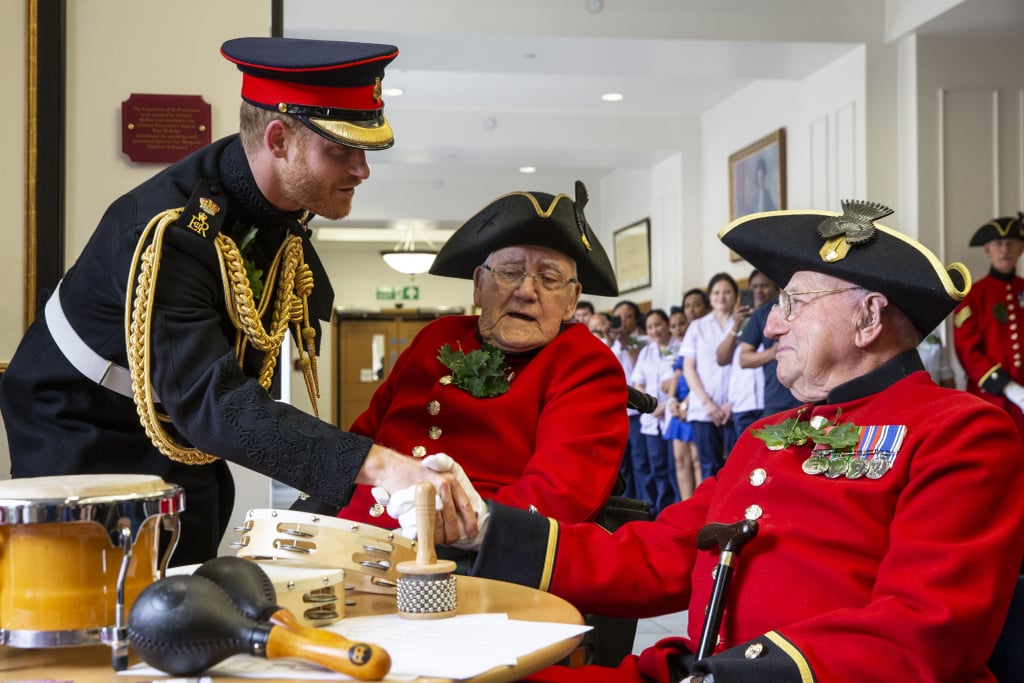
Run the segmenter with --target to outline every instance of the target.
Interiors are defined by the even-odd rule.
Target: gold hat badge
[[[825,262],[835,262],[845,258],[851,245],[861,244],[871,239],[875,231],[874,222],[895,212],[888,207],[879,203],[860,200],[843,200],[841,204],[843,211],[842,215],[825,218],[818,226],[818,234],[827,241],[818,253]]]

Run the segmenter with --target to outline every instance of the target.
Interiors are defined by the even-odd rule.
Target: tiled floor
[[[684,611],[659,617],[639,620],[633,649],[634,654],[638,654],[644,649],[652,645],[663,638],[674,635],[682,635],[686,633],[688,613]]]

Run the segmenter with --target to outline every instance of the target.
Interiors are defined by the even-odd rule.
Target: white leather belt
[[[84,342],[68,321],[60,303],[60,282],[46,303],[44,313],[48,328],[57,346],[72,366],[88,379],[106,388],[129,398],[133,397],[130,372],[125,368],[103,358]],[[161,402],[154,390],[153,397],[154,402]]]

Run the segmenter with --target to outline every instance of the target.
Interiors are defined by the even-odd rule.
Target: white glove
[[[444,453],[438,453],[422,459],[422,465],[436,472],[451,472],[469,498],[472,508],[476,514],[478,523],[478,532],[476,537],[469,539],[460,520],[460,539],[451,545],[461,549],[476,550],[482,542],[489,515],[489,509],[459,465],[451,457]],[[401,535],[414,540],[417,536],[417,525],[414,500],[415,494],[415,485],[390,495],[383,487],[375,487],[370,491],[376,501],[385,507],[388,514],[399,522]],[[435,502],[435,509],[440,510],[442,505],[439,495]]]
[[[1013,403],[1024,412],[1024,386],[1012,381],[1011,381],[1004,387],[1004,396]]]

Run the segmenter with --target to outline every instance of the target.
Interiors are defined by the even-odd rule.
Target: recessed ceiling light
[[[401,88],[391,87],[381,89],[382,95],[390,97],[394,97],[403,95],[405,91]]]
[[[536,172],[536,167],[532,166],[523,166],[519,168],[519,173],[530,174]]]
[[[592,13],[599,13],[603,8],[604,4],[603,0],[587,0],[586,6],[588,11]]]
[[[621,93],[616,93],[612,92],[601,95],[601,100],[608,102],[616,102],[620,101],[624,99],[624,95]]]

